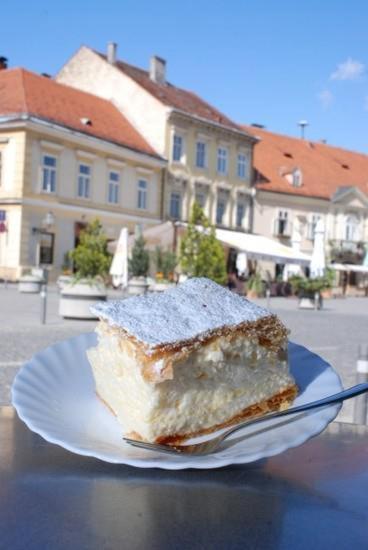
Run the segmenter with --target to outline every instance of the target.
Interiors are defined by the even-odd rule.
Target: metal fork
[[[368,383],[362,383],[325,398],[284,410],[271,413],[245,421],[232,427],[218,436],[206,441],[187,445],[165,445],[145,442],[123,437],[126,442],[133,446],[153,451],[179,455],[185,455],[198,456],[211,454],[216,451],[224,440],[232,434],[245,427],[259,423],[264,421],[310,410],[341,402],[345,400],[359,395],[368,391]]]

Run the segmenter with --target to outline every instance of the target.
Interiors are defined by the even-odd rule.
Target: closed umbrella
[[[247,256],[245,252],[241,252],[237,254],[236,263],[236,268],[240,276],[247,276],[248,274],[248,265]]]
[[[110,274],[112,277],[112,282],[115,287],[122,286],[123,288],[127,286],[128,282],[128,229],[125,227],[121,229],[119,238],[117,243],[116,248],[111,265],[110,270]]]
[[[301,235],[298,221],[294,223],[293,231],[291,239],[291,248],[297,256],[300,252],[301,242]],[[287,282],[290,277],[294,275],[302,275],[302,270],[300,265],[292,263],[293,264],[289,263],[284,266],[283,275],[283,282]]]
[[[324,275],[326,267],[325,252],[325,227],[324,223],[322,219],[319,219],[316,225],[314,239],[314,243],[311,261],[310,268],[310,272],[311,278],[321,277]]]

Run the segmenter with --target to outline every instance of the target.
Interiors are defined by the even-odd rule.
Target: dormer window
[[[292,186],[295,187],[300,187],[302,184],[302,173],[300,169],[295,169],[292,174]]]

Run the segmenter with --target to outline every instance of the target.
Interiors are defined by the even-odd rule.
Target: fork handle
[[[248,420],[236,425],[223,434],[223,438],[224,438],[244,427],[258,423],[262,421],[285,416],[300,412],[302,412],[341,402],[345,400],[359,395],[368,392],[368,383],[362,383],[327,397],[311,402],[294,407],[288,409],[267,414],[260,417]]]

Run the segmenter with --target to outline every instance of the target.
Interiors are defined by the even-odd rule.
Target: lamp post
[[[48,271],[45,267],[42,270],[42,282],[40,296],[41,300],[40,315],[40,320],[41,324],[46,324],[47,299],[47,291],[48,275]],[[45,216],[41,223],[42,228],[35,231],[34,227],[34,231],[41,235],[44,230],[49,230],[53,226],[55,222],[55,218],[53,213],[50,210]],[[38,265],[40,265],[40,242],[38,248],[37,260]]]

